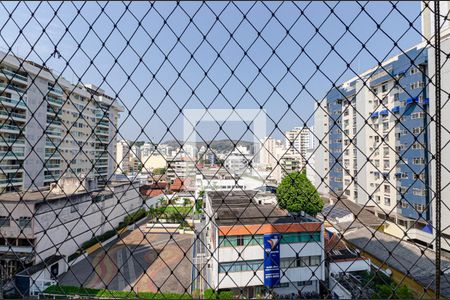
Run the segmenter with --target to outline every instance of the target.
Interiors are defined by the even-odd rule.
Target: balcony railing
[[[21,113],[11,112],[3,110],[0,110],[0,116],[5,116],[9,118],[9,117],[22,119],[26,119],[26,115],[25,113]]]
[[[20,88],[10,84],[0,83],[0,91],[5,90],[3,89],[8,89],[13,90],[19,93],[24,94],[26,92],[25,89]]]
[[[4,124],[0,124],[0,130],[4,130],[19,131],[23,128],[22,127],[15,125]]]
[[[23,145],[25,144],[25,140],[24,139],[10,138],[1,138],[0,136],[0,143],[4,143],[2,144],[8,143],[10,145]]]
[[[6,69],[0,69],[0,74],[2,74],[2,73],[8,77],[8,78],[17,79],[24,81],[28,81],[28,77],[24,75],[19,74],[13,71]]]
[[[0,179],[0,185],[17,184],[21,183],[23,182],[23,178],[2,178],[4,179]]]
[[[63,90],[61,88],[57,87],[50,87],[49,85],[48,90],[48,91],[54,94],[61,95],[63,95]]]
[[[23,99],[21,100],[12,99],[8,97],[2,96],[0,96],[0,101],[5,103],[9,103],[13,105],[18,107],[22,107],[26,108],[26,103]]]
[[[61,105],[63,104],[63,100],[62,99],[49,96],[46,97],[46,98],[48,102],[52,104]]]
[[[4,157],[22,157],[24,156],[24,152],[12,151],[0,151],[0,159]]]

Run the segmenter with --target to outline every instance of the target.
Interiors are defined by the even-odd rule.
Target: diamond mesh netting
[[[0,10],[0,298],[50,297],[93,298],[221,299],[244,298],[329,299],[378,298],[450,298],[448,271],[450,264],[449,164],[446,149],[450,139],[447,79],[450,69],[449,2],[224,2],[1,2]]]

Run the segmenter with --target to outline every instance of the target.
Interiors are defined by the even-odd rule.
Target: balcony
[[[4,104],[11,107],[26,108],[26,102],[23,100],[18,100],[3,96],[0,96],[0,101]]]
[[[14,133],[19,134],[22,129],[22,127],[21,126],[6,124],[0,124],[0,132]]]
[[[109,121],[100,121],[99,123],[98,121],[98,126],[101,127],[105,127],[109,128]]]
[[[109,130],[104,130],[96,129],[95,132],[96,135],[104,135],[109,136]]]
[[[22,83],[28,83],[28,78],[26,75],[22,75],[10,70],[6,69],[0,69],[0,76],[2,76],[8,79]]]
[[[406,100],[406,105],[411,105],[417,103],[418,99],[416,98],[410,98]]]
[[[400,107],[398,106],[396,106],[392,108],[392,113],[396,114],[400,112]]]
[[[25,145],[25,140],[20,138],[8,138],[0,137],[0,145],[13,146],[21,146]]]
[[[46,152],[45,154],[45,158],[57,159],[58,157],[58,159],[61,158],[61,154],[58,152]]]
[[[0,165],[0,169],[5,173],[10,173],[23,172],[23,167],[19,165]]]
[[[62,124],[63,123],[59,120],[48,120],[47,118],[47,125],[50,126],[61,126]]]
[[[0,253],[9,253],[14,254],[25,253],[29,254],[33,253],[33,247],[29,246],[9,246],[1,245],[0,248]]]
[[[65,93],[64,92],[61,88],[53,86],[49,86],[48,88],[48,92],[53,94],[56,95],[61,96]]]
[[[46,129],[45,132],[46,135],[49,136],[56,136],[58,137],[62,135],[62,131],[58,129]]]
[[[47,163],[43,166],[48,170],[55,170],[55,169],[59,170],[61,166],[60,165],[59,163]]]
[[[5,119],[11,118],[16,120],[25,122],[26,120],[26,113],[18,113],[4,110],[0,110],[0,118]]]
[[[23,178],[3,178],[1,179],[0,180],[0,186],[15,185],[21,185],[23,181]]]
[[[49,175],[44,175],[44,181],[56,181],[60,178],[60,174],[47,174]]]
[[[0,160],[3,159],[8,158],[19,159],[23,159],[24,155],[24,152],[14,151],[0,151]]]
[[[62,99],[48,96],[47,95],[46,99],[49,103],[54,105],[61,106],[63,105],[63,101]]]
[[[13,91],[22,94],[24,94],[26,92],[25,89],[20,88],[13,85],[4,83],[0,83],[0,91],[6,90],[7,92],[8,90]]]
[[[107,143],[109,142],[109,138],[99,137],[97,137],[97,142],[103,143]]]

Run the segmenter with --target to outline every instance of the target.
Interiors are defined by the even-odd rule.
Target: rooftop
[[[301,216],[297,214],[291,214],[287,211],[271,204],[259,204],[255,202],[255,198],[258,192],[259,191],[212,191],[207,193],[211,203],[212,209],[216,216],[215,220],[218,225],[226,226],[229,225],[266,224],[288,224],[299,223],[318,222],[318,220],[307,215]]]
[[[383,224],[383,220],[374,215],[374,214],[363,206],[350,200],[341,198],[342,199],[336,200],[325,199],[325,203],[326,203],[321,213],[321,217],[329,221],[339,229],[343,231],[352,228],[367,227],[377,227]],[[346,220],[343,218],[350,215],[354,219],[351,221]]]
[[[435,286],[434,282],[435,278],[435,252],[418,245],[405,241],[379,231],[371,230],[364,228],[350,231],[344,235],[346,241],[352,244],[364,252],[387,264],[388,266],[408,275],[424,287],[434,290]],[[441,294],[446,298],[450,298],[450,274],[441,274]],[[446,270],[450,268],[450,260],[441,256],[441,266],[442,270]]]

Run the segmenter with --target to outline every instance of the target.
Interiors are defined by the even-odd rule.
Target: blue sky
[[[311,124],[315,100],[323,98],[334,82],[339,83],[376,64],[378,60],[397,54],[420,42],[420,2],[396,2],[397,12],[389,2],[296,3],[284,2],[257,3],[249,2],[213,2],[206,5],[201,2],[182,2],[178,5],[170,2],[144,3],[113,2],[85,3],[20,3],[8,2],[0,5],[0,49],[7,50],[10,46],[16,54],[47,65],[73,82],[95,83],[112,95],[118,94],[118,100],[125,110],[120,119],[120,138],[158,141],[182,137],[182,117],[178,110],[185,108],[264,108],[268,116],[267,129],[268,135],[281,138],[280,132],[305,123]],[[235,138],[253,139],[243,123],[224,123],[220,132],[219,125],[210,122],[200,124],[197,129],[204,139]],[[56,43],[62,59],[51,57]],[[366,48],[362,49],[361,43],[365,43]],[[10,13],[14,20],[7,18]]]

